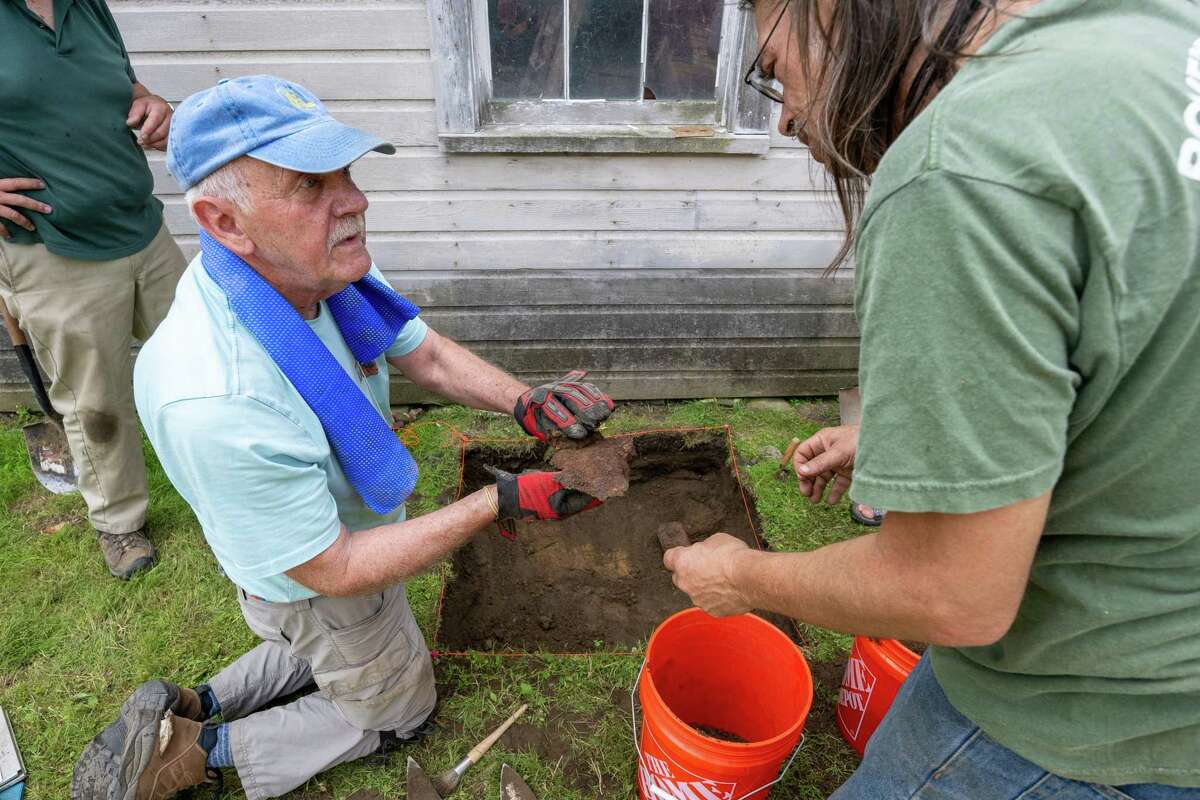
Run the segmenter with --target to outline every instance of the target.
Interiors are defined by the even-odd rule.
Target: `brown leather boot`
[[[117,719],[95,736],[84,749],[73,770],[70,800],[106,800],[119,769],[127,731],[130,726],[140,727],[152,721],[160,720],[167,710],[172,710],[176,715],[204,722],[199,694],[194,690],[163,681],[156,680],[143,683],[127,698]]]
[[[126,581],[139,571],[152,567],[156,559],[156,552],[153,545],[144,534],[144,529],[132,532],[118,534],[97,531],[97,538],[108,569],[113,576]]]
[[[139,731],[130,731],[126,739],[120,770],[111,796],[117,800],[166,800],[182,790],[204,783],[215,783],[219,777],[217,772],[206,767],[207,753],[199,741],[204,727],[202,723],[177,716],[169,710],[156,722],[151,722]]]

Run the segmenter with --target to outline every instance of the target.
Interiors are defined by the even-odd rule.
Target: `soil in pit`
[[[633,646],[646,640],[655,627],[668,616],[691,605],[663,567],[657,529],[666,522],[680,521],[695,543],[721,530],[757,547],[738,483],[730,470],[728,441],[720,434],[698,438],[695,434],[657,433],[631,437],[635,451],[630,464],[630,486],[625,496],[612,498],[602,506],[558,522],[518,523],[515,542],[493,533],[481,534],[454,556],[454,579],[447,585],[438,638],[439,648],[450,650],[581,652]],[[549,469],[544,448],[518,455],[491,448],[478,448],[466,453],[463,492],[471,492],[492,480],[483,465],[491,465],[515,473],[527,469]],[[782,628],[792,636],[791,625]]]

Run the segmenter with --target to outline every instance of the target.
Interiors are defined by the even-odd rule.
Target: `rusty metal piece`
[[[583,492],[601,500],[624,495],[628,489],[630,473],[629,462],[635,452],[631,437],[623,437],[619,439],[605,440],[583,447],[559,448],[551,458],[551,464],[562,471],[558,479],[565,487]]]

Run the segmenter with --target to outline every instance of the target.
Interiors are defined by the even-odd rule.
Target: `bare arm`
[[[889,512],[880,532],[803,553],[767,553],[751,550],[739,541],[720,533],[690,548],[673,548],[664,557],[664,564],[675,573],[676,585],[691,596],[696,604],[715,614],[739,613],[754,608],[778,612],[820,626],[862,635],[906,638],[949,646],[972,646],[994,643],[1010,628],[1023,597],[1034,555],[1043,529],[1050,498],[1049,492],[1039,497],[984,512],[962,515]]]
[[[517,398],[529,388],[510,375],[485,361],[449,339],[430,329],[422,343],[408,355],[388,359],[389,363],[402,371],[408,378],[421,387],[453,401],[475,408],[512,414]]]
[[[485,493],[494,493],[496,488],[489,486],[439,510],[418,518],[350,533],[343,525],[340,535],[330,547],[309,561],[287,571],[287,575],[313,591],[330,596],[351,596],[375,592],[423,572],[466,542],[495,518]]]

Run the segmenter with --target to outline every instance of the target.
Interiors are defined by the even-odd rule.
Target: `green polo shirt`
[[[1051,772],[1101,784],[1161,783],[1200,788],[1200,235],[1200,4],[1181,0],[1043,0],[1023,18],[1006,22],[899,138],[879,165],[863,214],[857,252],[863,410],[853,498],[894,511],[964,514],[999,507],[1051,492],[1049,513],[1018,614],[1009,632],[990,647],[933,648],[934,670],[949,700],[993,738]]]
[[[14,244],[44,243],[54,254],[88,260],[107,260],[134,254],[147,246],[162,225],[162,204],[152,195],[153,180],[144,156],[126,122],[132,99],[132,83],[136,80],[118,29],[103,0],[55,0],[55,29],[50,29],[20,0],[0,0],[0,141],[0,177],[40,177],[47,189],[26,193],[52,206],[50,215],[20,209],[36,226],[36,233],[4,221]]]

